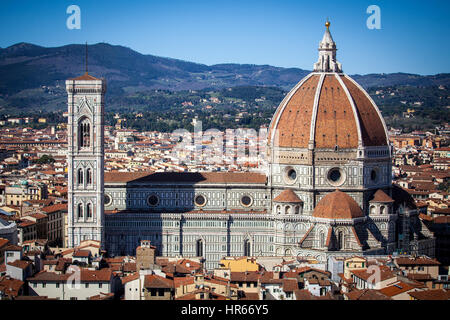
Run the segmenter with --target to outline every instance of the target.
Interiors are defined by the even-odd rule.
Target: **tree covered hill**
[[[311,71],[294,68],[283,68],[266,65],[228,64],[207,65],[151,55],[144,55],[126,47],[101,43],[88,46],[89,71],[93,76],[106,78],[108,83],[107,108],[114,109],[127,107],[140,109],[169,108],[204,92],[217,91],[222,95],[256,95],[248,98],[253,99],[265,96],[266,100],[278,105],[279,101],[270,95],[274,88],[286,92]],[[65,80],[83,74],[85,66],[85,45],[72,44],[60,47],[49,48],[27,43],[20,43],[0,50],[0,114],[11,113],[65,110],[66,105]],[[442,86],[450,88],[450,74],[443,74],[428,76],[400,73],[386,74],[352,75],[352,77],[367,89],[375,87],[409,87],[415,92],[415,88],[425,88]],[[250,88],[254,89],[237,89],[229,92],[230,88]],[[427,101],[433,103],[432,97]]]

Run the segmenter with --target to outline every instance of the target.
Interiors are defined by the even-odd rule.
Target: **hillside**
[[[217,90],[231,87],[248,86],[264,86],[275,87],[286,90],[291,88],[310,71],[294,68],[283,68],[264,65],[219,64],[210,66],[174,59],[141,54],[129,48],[102,43],[88,46],[89,58],[89,72],[98,77],[105,77],[108,82],[108,105],[118,107],[118,101],[125,102],[137,92],[146,92],[156,89],[175,91],[208,89]],[[65,99],[64,80],[76,76],[84,73],[85,45],[68,45],[60,47],[48,48],[26,43],[20,43],[0,50],[0,112],[21,110],[19,111],[60,110],[65,108]],[[450,74],[427,76],[400,73],[387,74],[353,75],[354,79],[366,88],[401,85],[406,86],[427,86],[450,85]]]

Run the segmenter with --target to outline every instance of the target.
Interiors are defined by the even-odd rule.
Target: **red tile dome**
[[[365,216],[364,215],[360,207],[356,201],[350,196],[347,193],[337,190],[333,192],[328,194],[321,199],[316,206],[313,213],[313,217],[319,218],[332,219],[352,219],[357,218]]]
[[[269,130],[268,141],[270,146],[286,148],[307,148],[311,144],[316,148],[327,148],[354,149],[360,147],[388,146],[387,130],[383,119],[376,105],[364,89],[346,74],[342,73],[341,64],[336,61],[336,46],[327,27],[325,35],[319,46],[319,61],[314,65],[315,70],[299,82],[288,94],[279,106],[274,115]]]

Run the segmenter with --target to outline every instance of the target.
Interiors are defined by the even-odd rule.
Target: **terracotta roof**
[[[294,292],[296,300],[318,300],[318,297],[315,296],[307,290],[305,289],[301,289],[303,290],[295,290]]]
[[[357,110],[363,143],[364,146],[383,146],[387,145],[387,139],[383,124],[383,118],[379,116],[376,105],[373,104],[369,99],[367,93],[353,83],[348,75],[341,75],[341,78],[347,87],[354,102]]]
[[[380,266],[380,281],[384,281],[390,279],[396,278],[397,277],[394,272],[392,272],[389,268],[389,267],[384,266]],[[355,270],[351,270],[351,273],[357,277],[366,281],[372,276],[372,273],[368,272],[368,270],[366,269],[359,269]]]
[[[139,279],[139,273],[133,273],[133,274],[126,276],[121,279],[123,285],[124,285],[129,282],[132,281]]]
[[[134,262],[130,262],[128,263],[124,263],[123,268],[123,272],[136,272],[137,268],[136,267],[136,263]]]
[[[157,275],[146,275],[144,279],[144,287],[149,288],[174,288],[174,284],[173,280],[168,279]]]
[[[5,249],[5,251],[22,251],[22,247],[21,246],[13,245],[8,245]]]
[[[333,148],[337,145],[340,149],[357,148],[359,139],[358,132],[358,125],[361,130],[361,138],[364,146],[387,146],[387,140],[386,133],[384,129],[383,120],[378,113],[377,108],[362,88],[357,86],[347,75],[329,74],[325,76],[321,87],[319,83],[320,74],[310,74],[294,87],[280,104],[272,119],[269,130],[268,142],[273,143],[272,139],[278,135],[278,146],[289,148],[307,148],[310,138],[311,128],[314,129],[314,140],[316,148]],[[318,96],[317,109],[314,108],[316,94]],[[349,99],[346,89],[350,95]],[[355,107],[354,111],[351,102]]]
[[[7,245],[9,242],[9,240],[8,239],[0,238],[0,248]]]
[[[98,295],[94,295],[96,296],[89,297],[89,300],[112,300],[114,297],[114,293],[101,293]]]
[[[81,269],[80,274],[80,282],[109,282],[112,276],[112,272],[111,269],[105,268],[106,269],[96,270]],[[32,277],[28,278],[27,281],[46,282],[60,282],[67,281],[72,274],[73,273],[60,274],[52,273],[54,272],[41,271]]]
[[[89,75],[86,71],[83,75],[75,78],[71,78],[67,80],[86,80],[84,81],[89,80],[101,80],[98,78],[94,77],[90,75]]]
[[[236,183],[249,184],[265,184],[267,179],[264,174],[249,172],[199,172],[197,173],[191,172],[116,172],[105,172],[105,183],[149,182],[154,183],[177,183],[200,184],[232,184]]]
[[[25,227],[29,226],[34,225],[37,223],[33,221],[24,221],[22,222],[21,222],[17,225],[20,227]]]
[[[195,281],[194,277],[173,277],[174,287],[185,286],[185,285],[194,284],[195,282]],[[208,280],[210,280],[209,278]]]
[[[245,292],[241,291],[243,292],[243,296],[238,300],[259,300],[259,294],[255,292]]]
[[[427,274],[417,273],[408,273],[407,275],[408,279],[414,280],[417,281],[428,281],[435,280],[430,274],[426,273]]]
[[[282,281],[283,287],[283,291],[288,292],[294,292],[294,291],[299,289],[297,280],[293,279],[283,279],[283,283]]]
[[[337,190],[324,196],[318,203],[315,208],[313,213],[313,217],[319,218],[334,219],[351,219],[361,217],[365,216],[364,215],[361,209],[354,199],[346,193],[339,190]]]
[[[106,269],[94,270],[82,269],[80,273],[81,275],[81,282],[108,282],[111,280],[112,274],[112,270],[108,268],[104,268]]]
[[[0,279],[0,291],[4,293],[6,295],[12,297],[17,297],[21,288],[24,286],[24,282],[19,280],[3,277],[1,278]]]
[[[275,202],[290,203],[303,203],[303,202],[292,189],[288,189],[283,191],[276,197],[275,197],[273,201]]]
[[[312,115],[313,111],[314,99],[316,90],[320,76],[314,75],[307,80],[297,89],[293,89],[280,104],[273,117],[270,127],[268,137],[268,142],[271,143],[272,135],[273,130],[278,130],[279,147],[291,147],[306,148],[308,145]]]
[[[59,211],[67,211],[68,206],[67,203],[63,203],[65,204],[57,204],[46,207],[45,206],[42,210],[47,213],[51,213]]]
[[[434,290],[430,290],[420,291],[409,292],[408,294],[414,298],[418,300],[450,300],[450,291],[442,289],[438,289]]]
[[[388,296],[387,296],[379,291],[380,290],[368,289],[364,289],[362,290],[353,290],[350,292],[343,294],[350,300],[393,300]]]
[[[414,289],[417,288],[406,283],[400,281],[392,285],[386,287],[380,290],[381,293],[387,296],[392,297],[393,297],[402,293],[407,292]]]
[[[394,202],[394,200],[383,191],[384,190],[378,189],[375,193],[371,201],[376,202]]]
[[[315,225],[311,225],[310,227],[300,241],[299,243],[300,247],[302,244],[306,239],[312,230],[313,230],[314,226]]]
[[[395,262],[400,266],[422,265],[426,265],[437,266],[441,264],[440,262],[434,259],[429,258],[425,257],[410,258],[406,257],[399,257],[395,259]]]
[[[256,282],[260,279],[261,275],[259,272],[255,271],[250,271],[246,272],[231,272],[231,277],[230,277],[232,282]]]
[[[28,266],[32,264],[32,262],[30,261],[19,260],[15,260],[15,261],[8,263],[8,265],[18,268],[22,269],[26,269]]]
[[[91,254],[92,253],[88,250],[78,250],[74,252],[73,257],[89,257]]]

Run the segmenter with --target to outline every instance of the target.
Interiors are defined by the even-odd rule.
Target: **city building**
[[[420,218],[416,203],[407,192],[392,184],[392,152],[385,123],[375,103],[361,86],[342,71],[342,66],[336,59],[336,47],[327,22],[324,36],[319,45],[319,58],[312,72],[299,82],[286,96],[277,109],[270,124],[267,145],[269,164],[266,172],[108,172],[104,174],[103,112],[106,82],[87,74],[66,82],[69,103],[68,146],[68,196],[68,245],[73,248],[86,239],[99,240],[109,255],[133,255],[137,246],[143,239],[151,241],[159,255],[170,257],[189,257],[202,259],[206,269],[213,270],[224,256],[300,256],[326,262],[330,256],[380,255],[398,252],[434,256],[434,238]]]

